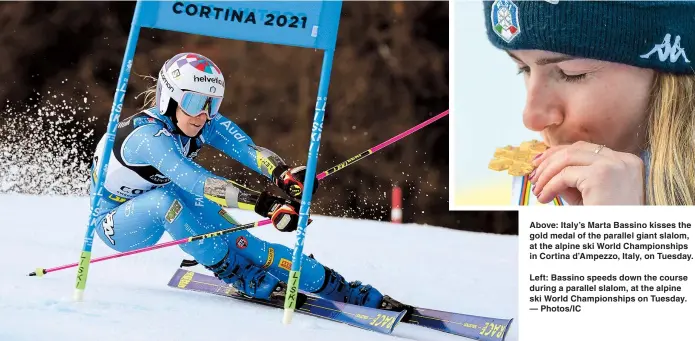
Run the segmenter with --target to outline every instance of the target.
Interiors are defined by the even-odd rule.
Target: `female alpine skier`
[[[216,175],[193,161],[203,145],[209,145],[271,180],[292,199],[301,199],[305,167],[290,167],[272,151],[254,144],[251,138],[234,123],[219,113],[225,89],[225,80],[219,68],[209,59],[196,53],[181,53],[166,61],[159,72],[153,104],[151,91],[145,99],[148,108],[119,122],[104,182],[103,200],[99,201],[100,219],[96,231],[103,242],[116,251],[123,252],[155,244],[167,231],[175,240],[231,227],[222,206],[252,211],[271,220],[276,229],[283,232],[296,231],[299,205],[296,201],[275,196],[266,191],[258,192]],[[283,287],[280,278],[288,278],[290,267],[291,251],[287,246],[265,242],[245,230],[234,233],[180,245],[181,249],[224,281],[249,296],[264,299]],[[376,289],[358,282],[349,283],[337,272],[321,264],[312,257],[303,256],[300,289],[328,299],[372,307],[381,307],[385,297]],[[98,144],[93,165],[92,196],[94,192],[96,171],[100,165],[98,158],[104,148],[105,136]]]
[[[695,53],[695,3],[691,1],[679,2],[657,1],[529,1],[496,0],[483,2],[487,36],[493,45],[507,53],[523,74],[527,91],[523,122],[528,129],[541,133],[544,141],[550,148],[533,161],[535,169],[529,176],[538,202],[547,203],[558,195],[569,204],[599,205],[614,204],[645,205],[694,205],[695,199],[695,62],[688,53]]]

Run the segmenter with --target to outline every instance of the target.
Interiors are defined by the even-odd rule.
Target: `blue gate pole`
[[[90,207],[91,211],[88,227],[86,231],[76,275],[76,287],[73,296],[73,300],[80,301],[83,299],[84,291],[86,286],[92,249],[93,239],[99,213],[97,209],[99,203],[103,197],[103,183],[107,167],[109,162],[118,123],[124,100],[136,47],[140,30],[140,21],[141,1],[138,0],[136,5],[129,35],[123,60],[112,107],[108,123],[106,135],[107,139],[100,157],[99,161],[101,165],[97,171],[95,189],[96,195],[92,198]]]
[[[304,242],[309,215],[309,211],[311,202],[314,185],[318,154],[322,130],[332,67],[334,50],[325,50],[324,55],[312,129],[305,177],[304,182],[304,191],[302,195],[295,246],[293,252],[291,269],[289,273],[287,293],[284,306],[283,323],[287,324],[291,323],[292,317],[296,306],[303,249]]]

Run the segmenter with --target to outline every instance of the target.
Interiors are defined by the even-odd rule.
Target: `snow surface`
[[[392,337],[296,313],[291,325],[282,325],[282,310],[259,306],[216,296],[169,288],[166,284],[185,255],[177,246],[91,264],[84,302],[72,302],[76,268],[50,273],[42,278],[25,276],[38,267],[49,268],[78,261],[89,212],[89,200],[84,197],[39,196],[0,194],[0,261],[3,269],[0,284],[0,341],[72,340],[126,341],[147,340],[226,340],[230,341],[259,340],[388,340]],[[486,316],[515,319],[506,340],[517,341],[517,237],[467,232],[420,225],[399,225],[379,222],[317,216],[308,230],[304,249],[326,265],[336,268],[349,280],[359,279],[402,301],[429,308]],[[396,327],[393,336],[415,340],[469,340],[464,338],[402,323]],[[296,235],[277,232],[269,225],[252,231],[258,237],[292,246]],[[114,253],[96,238],[92,258]],[[232,214],[243,222],[259,220],[255,214],[231,210]],[[166,235],[160,242],[172,240]]]

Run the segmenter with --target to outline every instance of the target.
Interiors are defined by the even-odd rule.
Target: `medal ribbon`
[[[528,175],[523,176],[514,176],[512,184],[512,200],[511,204],[515,206],[528,206],[530,201],[531,196],[533,195],[532,189],[532,184],[529,180]],[[565,204],[560,197],[556,196],[552,201],[555,206],[564,206]]]

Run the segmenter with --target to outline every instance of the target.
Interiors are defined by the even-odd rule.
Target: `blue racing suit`
[[[205,188],[206,180],[210,178],[225,179],[210,172],[194,161],[203,145],[209,145],[258,173],[271,179],[274,167],[281,159],[267,149],[254,145],[252,139],[235,124],[220,114],[205,124],[198,136],[190,138],[183,134],[169,118],[156,115],[151,108],[136,114],[119,122],[109,162],[105,175],[102,200],[98,202],[99,217],[96,232],[103,242],[116,251],[123,252],[155,245],[167,231],[175,240],[232,227],[236,224],[223,207],[206,196]],[[221,236],[179,245],[181,249],[192,256],[202,265],[210,266],[219,262],[229,254],[239,256],[283,281],[288,277],[292,250],[284,245],[269,243],[255,237],[248,231],[240,231]],[[311,257],[303,256],[300,289],[311,292],[319,290],[324,283],[326,269]],[[92,168],[92,189],[90,194],[94,196],[95,179],[105,141],[104,136],[97,147]],[[254,210],[241,200],[228,206]]]

